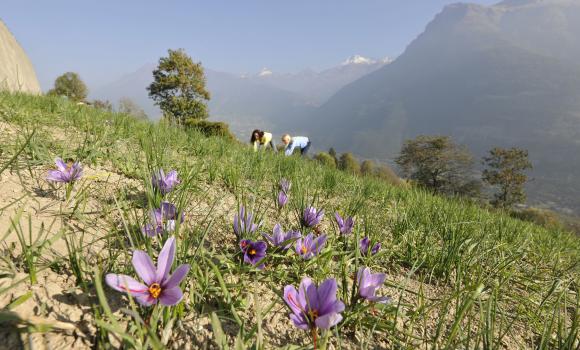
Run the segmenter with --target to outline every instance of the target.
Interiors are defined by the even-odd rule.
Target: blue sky
[[[183,48],[197,61],[212,69],[238,73],[254,73],[265,67],[280,72],[292,72],[307,68],[319,70],[333,66],[354,54],[378,58],[400,54],[409,42],[422,32],[428,22],[447,4],[457,2],[452,0],[235,0],[180,1],[118,0],[80,0],[5,0],[2,5],[1,17],[27,52],[35,67],[43,89],[49,88],[57,75],[66,71],[78,71],[92,88],[116,79],[122,75],[136,70],[144,64],[154,62],[170,48]],[[498,0],[472,0],[468,2],[490,5]]]

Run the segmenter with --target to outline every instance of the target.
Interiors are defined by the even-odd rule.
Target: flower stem
[[[314,328],[312,328],[312,332],[313,344],[314,350],[318,349],[317,348],[317,330],[314,326]]]

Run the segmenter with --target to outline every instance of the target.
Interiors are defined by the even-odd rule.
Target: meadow
[[[250,147],[225,138],[211,137],[162,122],[153,123],[68,102],[62,98],[0,93],[0,310],[0,348],[117,348],[320,349],[580,349],[580,239],[565,231],[551,230],[483,209],[467,200],[443,198],[414,187],[396,186],[377,179],[353,176],[298,157],[285,157],[268,152],[254,152]],[[77,160],[83,168],[82,177],[70,183],[47,181],[47,173],[55,168],[54,158]],[[288,294],[307,277],[318,287],[318,299],[293,311],[288,304]],[[149,278],[147,296],[127,293],[111,288],[111,274]],[[168,284],[167,275],[152,277],[132,265],[138,253],[147,266],[145,254],[169,272],[179,275],[190,265],[177,287]],[[366,298],[357,273],[364,267],[387,278],[372,294],[389,300]],[[262,233],[272,235],[277,223],[283,232],[300,232],[302,237],[325,237],[310,247],[292,233],[273,245]],[[151,179],[160,169],[176,171],[180,182],[167,191]],[[310,303],[320,303],[317,313],[305,313],[303,330],[295,325],[301,309],[311,307]],[[355,218],[351,231],[337,223],[334,213]],[[176,213],[164,208],[162,223],[151,220],[152,210],[174,205]],[[322,319],[325,300],[336,303],[330,318]],[[176,288],[183,292],[182,298],[166,294]],[[336,282],[336,301],[330,288],[329,278]],[[304,214],[310,207],[325,216]],[[155,232],[144,234],[148,224]],[[280,186],[286,179],[292,186]]]

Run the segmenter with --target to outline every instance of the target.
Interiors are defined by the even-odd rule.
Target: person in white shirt
[[[302,156],[306,156],[309,149],[311,145],[311,143],[308,137],[300,136],[291,137],[288,133],[282,136],[282,141],[285,145],[285,155],[288,156],[292,155],[295,149],[299,148]]]

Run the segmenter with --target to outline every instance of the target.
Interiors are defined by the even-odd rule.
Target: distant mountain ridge
[[[451,134],[456,140],[469,146],[478,156],[494,146],[516,146],[528,148],[535,166],[533,183],[530,187],[532,202],[545,204],[558,209],[580,211],[580,59],[580,2],[571,0],[519,1],[512,0],[489,6],[458,4],[446,6],[396,61],[365,76],[341,89],[307,119],[313,121],[313,136],[324,145],[352,151],[362,156],[387,160],[397,155],[403,140],[421,134]]]
[[[282,132],[289,128],[298,132],[294,119],[312,113],[313,109],[323,103],[345,85],[391,62],[388,58],[377,60],[354,55],[338,66],[319,72],[307,70],[296,73],[276,73],[265,67],[255,75],[236,75],[205,68],[208,88],[212,95],[209,105],[211,118],[228,122],[236,134],[244,138],[256,127]],[[161,113],[147,94],[146,87],[152,82],[152,72],[155,68],[156,64],[146,64],[138,70],[91,92],[92,98],[109,100],[114,103],[123,97],[128,97],[142,107],[150,117],[157,119]],[[304,127],[303,132],[309,131]]]

